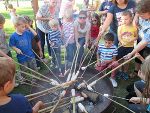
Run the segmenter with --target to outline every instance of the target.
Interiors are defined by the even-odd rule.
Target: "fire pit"
[[[79,78],[78,82],[75,83],[65,90],[67,91],[66,96],[61,99],[63,99],[57,107],[54,113],[72,113],[72,103],[70,103],[71,99],[71,94],[70,92],[73,87],[74,89],[76,84],[80,84],[83,80],[87,81],[88,80],[96,74],[99,72],[94,69],[90,68],[88,68],[85,72],[85,73],[82,79]],[[100,113],[105,112],[105,111],[110,105],[111,101],[106,98],[103,96],[99,95],[96,102],[92,102],[92,101],[88,99],[83,99],[85,100],[80,102],[85,106],[85,107],[88,112],[89,113]],[[58,101],[60,92],[62,92],[62,89],[59,90],[51,92],[53,93],[48,93],[44,95],[39,97],[32,100],[31,99],[31,103],[36,104],[34,103],[38,101],[36,100],[41,100],[45,103],[47,103],[45,107],[47,107],[54,106],[57,102]],[[108,77],[104,77],[106,78],[102,79],[98,82],[96,84],[93,88],[96,92],[98,92],[102,94],[106,94],[113,95],[113,87]],[[33,87],[32,89],[32,93],[35,93],[46,89],[49,88],[53,87],[52,85],[45,82],[37,81],[38,83],[42,85],[42,88]],[[83,91],[80,90],[76,91],[76,96],[82,96],[81,93]],[[48,72],[47,77],[50,77],[56,80],[56,78],[52,75],[49,73]],[[65,82],[67,78],[67,76],[63,77],[65,78],[58,78],[63,82]],[[78,103],[76,103],[76,107],[77,113],[81,113],[81,111],[77,108]],[[54,70],[55,75],[58,75],[58,72]],[[97,77],[93,79],[93,81],[99,78],[100,77]],[[82,71],[81,70],[79,76],[84,72]],[[46,111],[44,112],[44,111],[41,113],[47,113]]]

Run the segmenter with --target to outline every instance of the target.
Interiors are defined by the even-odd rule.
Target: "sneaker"
[[[128,80],[129,78],[128,74],[124,72],[122,72],[121,76],[124,80]]]
[[[117,83],[115,79],[110,78],[110,82],[111,81],[114,88],[117,87]]]

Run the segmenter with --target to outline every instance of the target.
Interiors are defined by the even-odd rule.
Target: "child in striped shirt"
[[[116,57],[118,54],[117,47],[113,44],[114,40],[114,37],[112,33],[107,33],[104,37],[104,42],[105,42],[104,44],[100,44],[98,45],[97,56],[96,70],[101,71],[108,67],[112,69],[113,69],[118,66],[118,62],[116,61]],[[117,82],[115,81],[115,77],[116,73],[114,70],[111,74],[110,80],[111,80],[113,87],[117,87]]]
[[[53,19],[49,21],[49,25],[51,28],[51,29],[48,34],[48,38],[50,45],[52,49],[51,52],[52,58],[52,62],[54,65],[54,67],[57,66],[55,67],[61,69],[61,46],[62,44],[61,33],[59,29],[59,22],[55,19]]]
[[[73,10],[71,9],[69,9],[64,12],[63,22],[62,31],[63,37],[63,41],[65,45],[66,49],[66,59],[65,59],[67,63],[67,67],[71,67],[73,60],[76,48],[74,33],[74,27],[73,14]]]

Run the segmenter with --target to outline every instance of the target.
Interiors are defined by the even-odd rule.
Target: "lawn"
[[[118,96],[125,97],[125,96],[127,93],[127,91],[125,89],[128,84],[132,83],[137,79],[122,80],[123,79],[119,80],[118,81],[118,87],[114,89],[114,95]],[[5,16],[6,19],[5,28],[6,33],[11,35],[14,31],[14,27],[10,21],[10,17],[8,11],[2,10],[1,9],[1,13]],[[17,8],[17,14],[22,15],[27,15],[31,17],[32,19],[33,17],[33,12],[30,6],[28,4],[26,7],[20,8],[22,7]],[[24,85],[20,86],[14,89],[14,92],[17,93],[21,93],[25,95],[29,94],[30,92],[31,87],[29,86],[22,86]],[[115,104],[114,103],[114,107],[118,109],[113,113],[118,113],[123,112],[121,113],[126,113],[124,108],[121,107]],[[126,106],[127,104],[125,100],[120,100],[118,99],[116,100]],[[130,64],[130,72],[132,71],[134,67],[133,64],[134,63],[133,61],[131,66]],[[14,51],[12,51],[13,57],[16,61],[16,57],[15,57],[16,55]],[[48,57],[48,54],[45,55]]]

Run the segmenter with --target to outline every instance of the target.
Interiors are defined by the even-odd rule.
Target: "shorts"
[[[118,50],[118,54],[117,59],[119,59],[131,52],[132,52],[133,48],[134,47],[119,47]]]
[[[146,47],[140,51],[139,54],[144,58],[146,58],[149,54],[150,56],[150,48],[148,47]],[[141,60],[140,60],[137,58],[135,58],[135,62],[141,64],[142,64]]]

